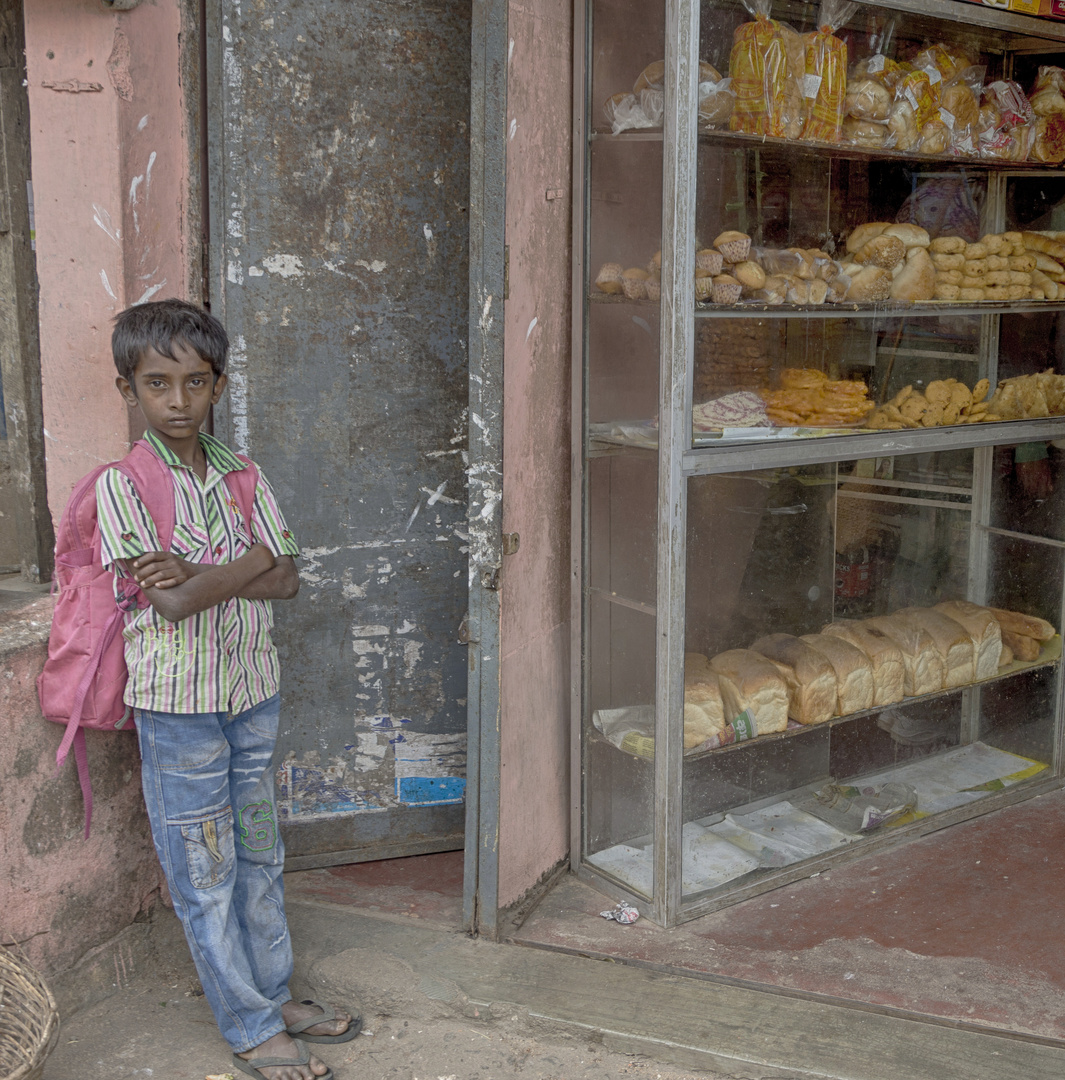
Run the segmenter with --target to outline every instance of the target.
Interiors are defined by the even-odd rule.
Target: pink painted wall
[[[51,619],[51,599],[42,598],[15,612],[0,614],[0,776],[4,776],[0,809],[0,919],[4,932],[21,943],[29,958],[46,977],[67,970],[90,949],[110,939],[134,921],[160,894],[162,876],[152,847],[140,789],[139,756],[133,734],[89,732],[87,738],[95,801],[91,838],[84,841],[83,803],[72,754],[60,776],[55,777],[55,755],[63,730],[40,717],[34,682],[46,655],[47,632]]]
[[[570,301],[572,10],[570,0],[539,0],[531,5],[509,5],[508,124],[506,242],[510,250],[510,297],[505,306],[505,334],[503,531],[520,533],[519,552],[504,558],[501,586],[501,755],[499,900],[501,908],[516,902],[569,852],[569,704]]]
[[[96,0],[26,0],[25,13],[40,304],[42,377],[49,505],[56,517],[78,477],[99,462],[123,455],[130,436],[128,411],[113,388],[114,370],[110,354],[111,319],[119,311],[138,300],[188,295],[190,261],[186,106],[180,81],[181,6],[179,0],[154,0],[128,12],[108,11]]]

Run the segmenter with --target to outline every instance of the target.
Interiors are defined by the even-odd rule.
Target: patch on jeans
[[[268,799],[257,803],[247,805],[241,808],[239,816],[241,842],[248,850],[261,851],[271,850],[276,840],[276,828],[273,805]]]

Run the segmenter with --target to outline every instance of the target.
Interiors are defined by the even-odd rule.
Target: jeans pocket
[[[232,813],[227,811],[204,821],[181,825],[190,882],[195,889],[211,888],[225,881],[233,872],[235,857]]]

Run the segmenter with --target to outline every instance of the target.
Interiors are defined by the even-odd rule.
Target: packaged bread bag
[[[940,119],[951,132],[951,149],[953,153],[962,156],[977,156],[978,148],[981,90],[986,70],[985,66],[971,65],[956,73],[952,78],[944,82],[940,97],[939,112]]]
[[[729,71],[735,101],[729,127],[732,131],[796,139],[801,135],[803,124],[801,81],[805,71],[805,46],[801,36],[791,28],[769,17],[772,0],[743,0],[745,8],[754,16],[753,21],[741,24],[735,31]]]
[[[834,33],[851,18],[857,9],[857,5],[849,0],[822,0],[817,31],[805,35],[805,66],[802,87],[805,118],[802,139],[831,142],[839,141],[844,117],[847,91],[847,45]]]
[[[1022,161],[1027,159],[1034,134],[1034,115],[1031,105],[1019,84],[1008,80],[999,80],[984,87],[982,92],[978,138],[978,152],[980,157],[1004,160]]]

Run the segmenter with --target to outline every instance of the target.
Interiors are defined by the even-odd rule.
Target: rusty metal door
[[[219,435],[257,460],[275,487],[302,547],[300,596],[275,610],[283,674],[283,716],[278,761],[280,811],[291,867],[315,866],[462,847],[466,756],[466,655],[458,633],[467,604],[466,453],[470,22],[470,0],[405,5],[387,0],[226,0],[206,8],[206,62],[211,300],[233,339],[229,390],[215,422]]]

